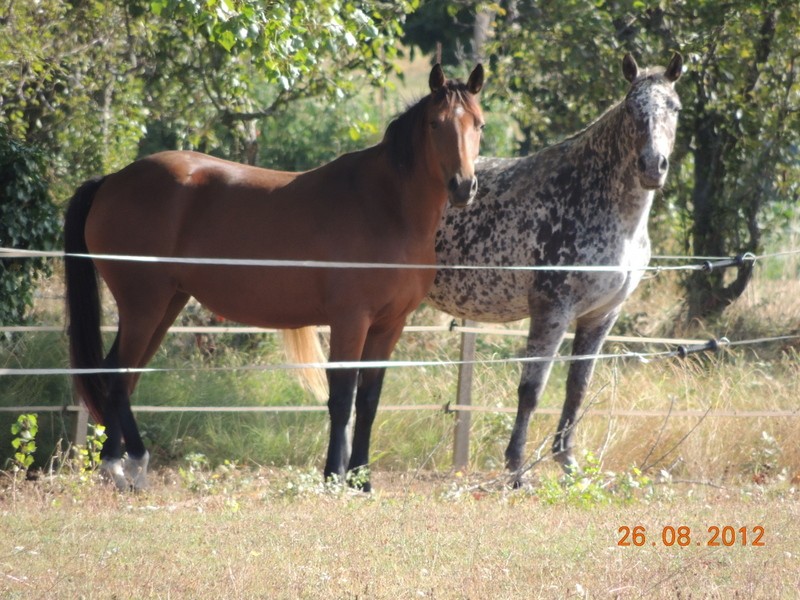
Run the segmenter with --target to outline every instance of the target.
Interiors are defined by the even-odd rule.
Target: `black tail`
[[[92,369],[99,368],[103,365],[103,346],[100,328],[101,316],[100,301],[96,271],[92,259],[68,256],[72,254],[88,254],[84,233],[85,224],[96,193],[104,179],[98,178],[87,181],[78,188],[67,207],[64,226],[66,290],[69,323],[68,330],[72,368]],[[97,423],[102,423],[104,400],[106,396],[105,378],[101,375],[76,375],[74,379],[79,394]]]

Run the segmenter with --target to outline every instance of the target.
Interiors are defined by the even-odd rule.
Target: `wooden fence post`
[[[463,469],[467,467],[469,462],[469,442],[471,422],[471,415],[470,411],[457,410],[455,419],[454,434],[453,468],[458,469]],[[470,362],[466,363],[459,366],[456,404],[462,406],[471,405],[471,396],[474,365]],[[476,334],[472,332],[462,332],[460,355],[460,361],[473,361],[475,356]],[[473,321],[463,320],[463,326],[467,327],[476,325]]]
[[[77,446],[86,446],[88,428],[88,420],[89,414],[84,404],[77,398],[74,410],[75,414],[75,418],[72,443]]]

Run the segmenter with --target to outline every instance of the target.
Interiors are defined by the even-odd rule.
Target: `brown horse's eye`
[[[430,122],[430,125],[432,129],[437,129],[439,125],[438,121],[434,120]]]

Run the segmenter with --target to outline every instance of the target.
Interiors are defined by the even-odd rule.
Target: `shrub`
[[[45,175],[44,159],[41,153],[12,139],[4,128],[0,125],[0,247],[12,247],[18,249],[52,250],[58,245],[61,227],[57,209],[50,200]],[[49,264],[45,258],[1,258],[0,263],[0,324],[18,323],[23,320],[27,309],[32,305],[35,281],[41,274],[49,274]]]

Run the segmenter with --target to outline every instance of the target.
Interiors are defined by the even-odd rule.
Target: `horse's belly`
[[[454,316],[484,322],[505,322],[519,320],[529,316],[528,293],[531,283],[529,274],[522,272],[486,270],[454,270],[442,269],[437,273],[434,283],[427,296],[427,301],[443,311]]]
[[[201,272],[182,278],[180,289],[193,296],[204,306],[219,316],[231,321],[255,326],[285,328],[328,323],[319,283],[312,276],[302,275],[288,276],[280,271],[254,267],[237,269],[238,275]]]
[[[606,313],[612,310],[623,302],[633,290],[634,286],[630,285],[630,278],[627,274],[621,272],[591,275],[582,279],[573,278],[572,285],[567,284],[562,293],[573,299],[573,311],[575,317],[598,313]]]
[[[232,321],[263,327],[292,328],[314,325],[331,325],[335,322],[345,322],[349,319],[367,319],[373,324],[401,322],[419,303],[429,285],[430,279],[415,274],[411,275],[398,271],[380,272],[333,269],[301,268],[228,267],[216,269],[203,268],[184,275],[178,285],[181,290],[195,297],[199,302],[218,315]]]

